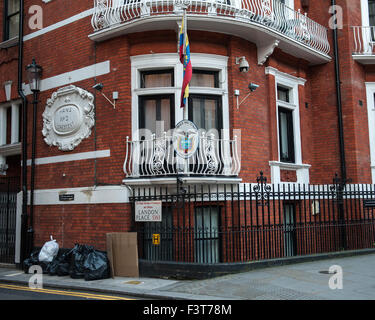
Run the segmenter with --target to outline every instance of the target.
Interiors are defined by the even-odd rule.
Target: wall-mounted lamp
[[[236,57],[235,63],[239,65],[239,68],[240,72],[247,73],[249,70],[249,64],[245,57],[246,56],[241,56],[243,57]]]
[[[248,88],[250,91],[243,100],[239,103],[238,102],[239,90],[235,90],[235,95],[237,98],[237,110],[241,104],[248,98],[250,94],[256,90],[259,86],[259,85],[252,83],[251,82],[248,86]]]
[[[116,101],[118,98],[118,92],[113,92],[113,103],[102,91],[102,90],[104,86],[102,83],[99,83],[95,85],[94,84],[93,89],[94,89],[100,92],[105,99],[112,105],[115,110],[116,107]]]

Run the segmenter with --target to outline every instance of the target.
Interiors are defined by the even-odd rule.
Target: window
[[[20,0],[5,0],[4,3],[4,35],[3,40],[5,41],[13,38],[18,36],[19,30],[19,10]]]
[[[181,87],[183,76],[183,67],[177,54],[164,53],[158,54],[134,56],[130,57],[132,66],[132,127],[135,140],[142,139],[142,129],[148,129],[158,137],[160,133],[156,121],[163,121],[164,126],[163,130],[167,132],[186,117],[195,122],[198,127],[206,130],[215,129],[220,130],[229,128],[229,118],[227,88],[227,63],[228,57],[208,54],[192,54],[192,61],[194,58],[194,67],[190,87],[190,93],[186,108],[180,108]],[[223,137],[229,139],[229,132],[224,131]]]
[[[158,95],[154,96],[139,96],[139,128],[149,130],[159,138],[163,132],[168,130],[174,127],[174,95]],[[160,126],[157,126],[157,122],[159,122]]]
[[[199,129],[203,129],[207,131],[212,129],[216,129],[219,135],[222,128],[223,128],[222,119],[222,98],[220,95],[204,94],[196,94],[192,93],[189,97],[188,104],[188,116],[189,120],[195,123]],[[219,71],[213,71],[194,69],[190,86],[195,88],[219,88]]]
[[[280,71],[271,67],[266,67],[266,74],[274,75],[275,79],[274,90],[276,98],[274,115],[276,120],[276,124],[273,130],[275,137],[278,141],[278,154],[271,154],[275,160],[270,160],[271,172],[271,179],[273,183],[284,183],[282,180],[281,170],[295,170],[297,177],[297,183],[309,183],[309,171],[310,165],[303,162],[302,155],[299,104],[299,88],[305,85],[306,80]]]
[[[173,87],[174,81],[173,73],[173,69],[169,69],[171,70],[162,70],[142,71],[141,74],[141,83],[140,87],[143,88],[167,87]]]
[[[217,71],[209,71],[205,70],[193,69],[192,80],[191,78],[190,86],[193,87],[204,87],[219,88],[219,72]]]
[[[281,101],[289,103],[290,102],[289,93],[290,89],[282,87],[283,86],[277,86],[277,99]]]
[[[375,0],[368,0],[368,4],[369,18],[369,25],[371,26],[375,26]]]
[[[295,256],[297,252],[296,225],[296,215],[295,204],[291,203],[284,203],[283,208],[283,218],[284,240],[284,256]]]
[[[155,95],[139,95],[139,129],[147,129],[158,137],[160,137],[162,133],[174,127],[175,120],[174,115],[174,94],[159,94]],[[153,88],[174,87],[174,73],[173,69],[166,69],[162,70],[140,71],[140,88],[151,89]]]
[[[295,162],[294,147],[293,112],[292,110],[281,108],[279,107],[278,111],[279,113],[279,134],[280,156],[280,161],[293,163]]]
[[[220,241],[219,235],[220,217],[220,207],[207,206],[209,207],[195,207],[195,223],[194,234],[195,232],[194,240],[195,244],[194,249],[194,261],[198,263],[216,263],[220,261],[220,247],[219,249]]]
[[[222,118],[221,97],[216,96],[191,94],[189,98],[189,120],[195,123],[199,129],[203,129],[207,131],[212,129],[216,129],[220,135],[222,127]]]
[[[296,107],[293,103],[293,89],[287,87],[277,83],[277,103],[279,144],[279,157],[281,162],[292,163],[296,163],[295,150],[295,139],[294,116],[294,112]]]

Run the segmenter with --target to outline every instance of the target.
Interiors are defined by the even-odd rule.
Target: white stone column
[[[20,105],[18,104],[12,103],[11,110],[11,144],[17,143],[20,142],[19,139],[19,109]]]
[[[0,146],[6,144],[7,136],[6,138],[7,128],[7,108],[5,107],[1,107],[0,110]]]
[[[5,107],[1,107],[0,110],[0,146],[5,145],[6,143],[7,123],[7,108]],[[0,175],[5,175],[6,173],[7,168],[6,161],[6,157],[0,155]]]

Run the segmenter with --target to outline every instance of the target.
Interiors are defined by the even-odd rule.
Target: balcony
[[[258,50],[258,63],[263,64],[276,46],[285,52],[308,61],[313,65],[325,63],[331,60],[329,55],[330,47],[327,37],[327,29],[298,11],[293,10],[277,0],[182,0],[187,7],[188,26],[189,30],[201,30],[229,34],[237,36],[257,44]],[[176,29],[182,15],[181,0],[95,0],[92,22],[94,33],[89,36],[93,41],[103,41],[123,34],[156,30]]]
[[[169,136],[165,133],[160,137],[157,138],[154,133],[149,139],[131,141],[127,137],[126,146],[126,153],[123,168],[126,177],[124,184],[145,184],[145,180],[151,183],[174,183],[178,177],[186,182],[216,182],[216,181],[232,183],[242,181],[237,177],[240,171],[241,165],[239,145],[235,136],[233,140],[216,138],[214,135],[208,135],[203,132],[199,134],[197,140],[198,144],[196,151],[189,157],[182,157],[177,153],[175,148],[176,142],[173,136]]]
[[[353,26],[352,29],[353,30],[354,46],[352,53],[353,59],[359,63],[366,65],[371,64],[375,64],[375,54],[374,50],[375,42],[375,26]]]

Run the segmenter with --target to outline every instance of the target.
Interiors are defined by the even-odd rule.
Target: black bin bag
[[[110,277],[109,261],[106,253],[92,249],[88,254],[88,255],[84,262],[84,278],[86,281],[95,280],[105,279]]]
[[[30,267],[34,265],[38,265],[39,264],[39,260],[38,256],[39,256],[40,249],[36,249],[38,250],[35,250],[31,253],[29,258],[25,259],[23,263],[23,269],[25,273],[28,273]]]
[[[69,275],[70,264],[71,254],[72,250],[62,252],[62,249],[60,249],[57,256],[55,257],[49,265],[47,269],[49,275],[53,275],[64,276]]]
[[[74,248],[72,249],[71,254],[71,260],[69,273],[70,273],[71,278],[75,279],[84,278],[85,274],[85,270],[84,263],[89,253],[93,250],[92,246],[76,244]]]

